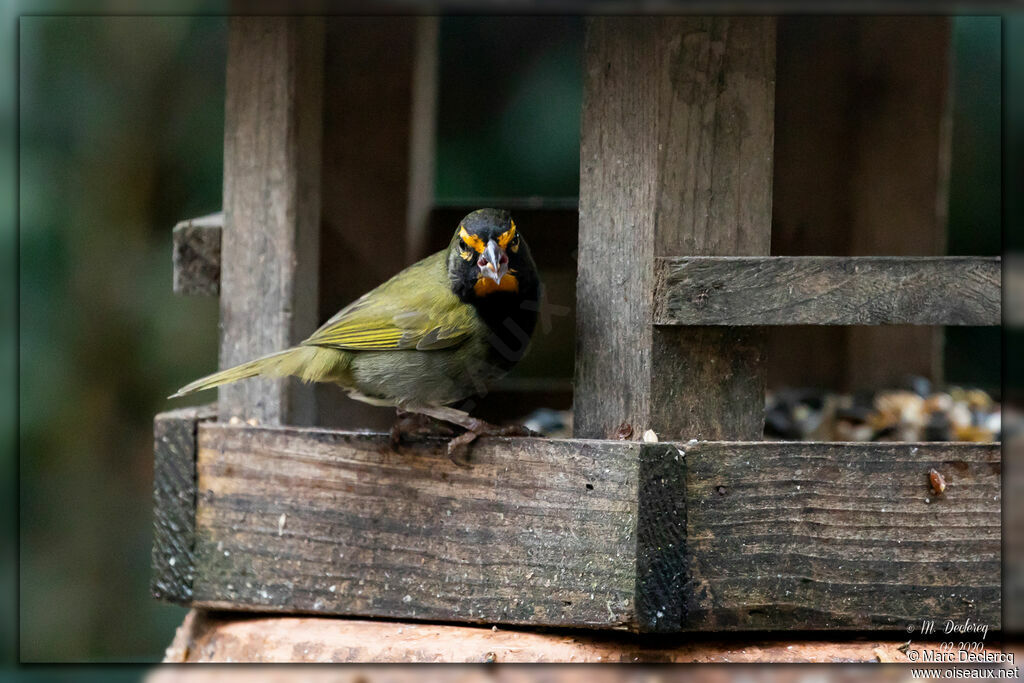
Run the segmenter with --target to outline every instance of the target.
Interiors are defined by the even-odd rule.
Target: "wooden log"
[[[151,593],[155,598],[182,604],[188,603],[192,597],[192,582],[195,574],[194,554],[196,498],[196,438],[198,421],[215,418],[217,409],[213,405],[196,408],[186,408],[159,414],[154,419],[154,539],[152,553]]]
[[[575,414],[575,436],[606,439],[624,422],[638,435],[650,427],[664,438],[761,438],[765,381],[762,334],[758,331],[652,328],[653,259],[657,256],[714,255],[767,255],[770,248],[775,30],[774,18],[738,17],[677,17],[637,18],[603,17],[588,20],[585,54],[584,101],[582,121]]]
[[[223,222],[223,212],[219,212],[180,222],[173,228],[173,293],[185,295],[218,296],[220,289],[221,249],[221,237]]]
[[[687,450],[687,537],[690,583],[686,592],[688,624],[708,630],[807,629],[905,629],[926,619],[987,624],[990,631],[999,629],[1001,609],[1000,449],[998,444],[896,443],[762,443],[701,443]],[[929,470],[941,472],[948,486],[939,496],[931,488]]]
[[[700,638],[690,634],[680,637],[640,638],[616,632],[545,632],[476,626],[285,616],[243,616],[194,610],[187,615],[165,657],[165,663],[233,662],[288,663],[485,663],[663,663],[667,662],[798,663],[909,662],[904,639],[844,639]],[[578,683],[603,683],[623,680],[619,669],[594,667],[584,669],[561,667],[544,671],[544,680]],[[198,667],[186,673],[201,678],[207,671],[217,682],[237,671],[240,680],[250,681],[256,671],[236,669],[228,671]],[[184,669],[164,666],[147,679],[148,683],[180,680]],[[477,680],[463,669],[440,669],[433,679],[463,682]],[[422,671],[406,668],[388,670],[387,681],[422,680]],[[304,674],[304,680],[337,683],[338,672],[316,669]],[[913,650],[939,650],[941,644],[914,640]],[[480,681],[494,680],[494,673],[478,669]],[[366,678],[382,671],[377,667]]]
[[[991,257],[696,257],[656,260],[655,275],[654,324],[667,325],[1000,325],[1000,258]]]
[[[401,452],[390,451],[386,436],[311,429],[249,427],[219,424],[199,425],[194,573],[191,604],[203,608],[668,632],[737,630],[824,629],[902,630],[927,618],[973,619],[995,629],[1000,622],[1000,450],[998,444],[738,442],[646,443],[595,440],[481,439],[472,451],[472,469],[458,468],[443,455],[443,442],[429,440]],[[939,496],[930,488],[929,470],[943,474],[948,488]]]
[[[453,465],[437,439],[410,452],[392,453],[386,436],[328,431],[210,425],[199,430],[196,572],[193,604],[203,607],[474,622],[625,628],[649,631],[679,630],[685,512],[679,509],[683,462],[675,448],[634,442],[552,441],[537,439],[481,439],[473,448],[471,470]],[[640,497],[640,476],[651,477]]]
[[[288,347],[306,337],[318,324],[318,300],[323,57],[323,18],[234,16],[229,20],[224,161],[224,231],[222,241],[220,366],[224,368]],[[218,405],[222,421],[235,416],[271,424],[288,423],[311,424],[316,417],[312,389],[292,380],[256,380],[220,387]]]

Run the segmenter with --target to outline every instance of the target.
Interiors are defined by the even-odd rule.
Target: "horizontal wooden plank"
[[[934,325],[1000,325],[1000,258],[992,257],[849,257],[801,256],[793,257],[692,257],[656,259],[654,323],[658,325]]]
[[[223,213],[219,212],[202,217],[183,221],[177,224],[173,231],[173,290],[176,294],[218,296],[220,287],[221,247],[221,237],[224,218]]]
[[[817,629],[903,629],[924,619],[967,619],[998,628],[1000,608],[1000,451],[999,444],[738,442],[642,443],[592,440],[482,439],[473,447],[470,470],[454,466],[443,453],[443,442],[431,438],[394,453],[385,435],[210,423],[199,426],[193,605],[204,608],[382,617],[404,619],[666,631]],[[931,491],[930,470],[942,473],[948,486],[940,496]]]
[[[709,630],[801,628],[806,629],[903,629],[927,619],[987,624],[992,631],[1000,625],[1001,462],[999,444],[897,443],[858,444],[779,442],[743,443],[706,442],[687,449],[687,537],[690,577],[687,599],[688,623]],[[944,476],[947,486],[941,496],[932,491],[929,474],[933,468]]]
[[[505,663],[714,662],[749,663],[780,662],[795,663],[908,662],[906,639],[786,639],[742,636],[702,638],[690,634],[639,639],[629,634],[613,632],[541,632],[519,629],[301,616],[243,616],[194,610],[187,615],[166,654],[165,663],[201,662],[322,663],[412,663],[416,662],[461,663]],[[592,668],[585,672],[562,668],[546,670],[543,681],[578,683],[583,675],[593,683],[622,681],[621,671],[611,668]],[[464,683],[476,680],[464,670],[448,668],[434,675],[431,679]],[[390,681],[421,681],[422,671],[407,668],[390,670],[385,678]],[[147,679],[148,683],[179,681],[182,669],[164,667]],[[237,670],[240,681],[252,681],[253,669],[208,670],[218,683]],[[321,671],[323,683],[337,683],[338,672],[321,669],[304,672],[303,680],[316,682]],[[921,643],[915,638],[911,647],[916,650],[939,650],[940,643]],[[480,670],[479,681],[493,680],[495,676]]]
[[[216,424],[202,426],[199,435],[195,604],[207,607],[494,623],[533,624],[678,631],[682,597],[683,547],[664,545],[684,536],[685,513],[671,509],[672,492],[655,486],[650,498],[665,515],[656,519],[644,514],[641,536],[663,544],[658,556],[637,566],[639,479],[642,471],[655,471],[667,481],[681,482],[679,453],[663,445],[622,442],[482,439],[472,448],[472,469],[457,467],[444,454],[443,441],[432,440],[403,452],[390,451],[387,436],[311,429],[253,428]],[[637,599],[637,590],[653,592]]]

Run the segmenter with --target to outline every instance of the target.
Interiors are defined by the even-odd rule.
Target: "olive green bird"
[[[541,282],[529,249],[507,210],[481,209],[468,214],[458,226],[448,248],[415,263],[342,309],[300,345],[201,378],[180,389],[172,398],[253,377],[297,377],[303,381],[339,384],[354,399],[436,418],[465,428],[467,433],[449,442],[450,455],[482,433],[524,434],[524,428],[498,428],[450,406],[485,391],[489,385],[506,374],[526,353],[538,316]]]

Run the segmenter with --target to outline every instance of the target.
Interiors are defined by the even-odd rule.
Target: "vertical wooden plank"
[[[412,117],[414,65],[418,18],[412,17],[380,17],[334,16],[326,19],[323,163],[322,172],[323,202],[319,317],[324,320],[416,259],[406,235],[411,206],[410,184],[413,174],[411,144],[415,124]],[[394,420],[394,411],[353,401],[335,386],[317,386],[316,391],[320,425],[343,428],[387,429]]]
[[[664,329],[650,326],[654,256],[767,254],[770,246],[775,39],[775,19],[751,17],[660,17],[656,18],[596,18],[588,21],[582,124],[575,434],[587,438],[609,437],[623,421],[632,424],[635,435],[650,427],[664,438],[761,438],[763,418],[763,336],[760,330]]]
[[[412,71],[411,98],[411,125],[409,149],[409,181],[406,227],[410,258],[419,258],[428,254],[430,250],[429,241],[430,215],[434,204],[435,181],[436,132],[439,74],[439,52],[440,16],[423,16],[416,18]]]
[[[236,17],[229,21],[224,164],[224,204],[225,222],[222,241],[220,366],[227,367],[286,347],[301,340],[316,327],[319,265],[320,168],[322,125],[323,19],[304,17]],[[311,424],[315,418],[312,389],[290,380],[252,380],[220,388],[218,404],[220,418],[256,418],[265,424]]]
[[[785,16],[778,19],[772,238],[771,254],[787,256],[849,255],[849,194],[850,160],[856,148],[855,128],[858,94],[852,79],[856,71],[857,18],[830,16]],[[768,387],[795,386],[841,389],[845,383],[847,328],[839,326],[768,327]]]
[[[638,479],[635,616],[635,628],[642,632],[675,632],[681,629],[686,620],[686,587],[689,581],[688,559],[686,551],[686,472],[685,453],[674,444],[646,444],[640,454]]]
[[[195,523],[197,496],[196,458],[197,454],[197,425],[200,420],[211,419],[216,415],[215,406],[186,408],[157,415],[154,420],[154,539],[152,551],[151,593],[156,598],[181,604],[190,603],[195,572]]]
[[[948,101],[948,18],[938,17],[786,17],[779,21],[772,255],[930,256],[944,254],[950,123]],[[807,327],[769,330],[769,385],[818,386],[841,390],[868,389],[895,385],[909,372],[941,381],[941,328],[879,327],[843,328]]]
[[[859,35],[857,76],[859,85],[857,146],[851,164],[850,255],[928,256],[945,254],[950,142],[949,73],[950,20],[946,17],[862,17],[858,19]],[[856,327],[848,329],[847,362],[851,390],[893,386],[909,374],[922,375],[937,382],[942,380],[942,329],[925,327]]]

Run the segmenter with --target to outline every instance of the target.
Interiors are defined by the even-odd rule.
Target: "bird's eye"
[[[459,248],[464,251],[468,250],[468,246],[465,241],[461,238],[460,237],[458,244]]]

